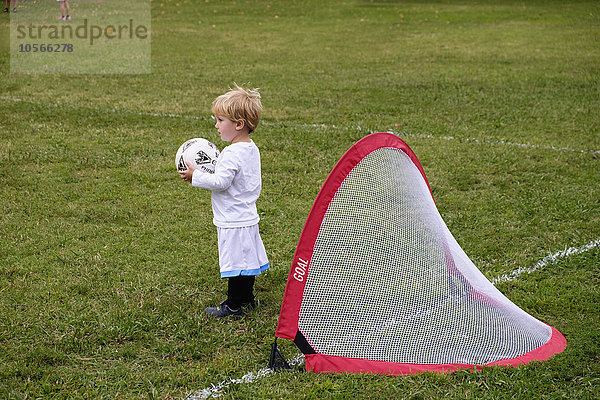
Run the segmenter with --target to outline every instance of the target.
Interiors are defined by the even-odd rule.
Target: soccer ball
[[[188,169],[186,163],[187,162],[191,163],[197,169],[203,172],[210,173],[214,173],[217,160],[220,154],[220,152],[214,144],[203,138],[194,138],[188,140],[180,146],[176,154],[175,163],[177,171],[184,171]]]

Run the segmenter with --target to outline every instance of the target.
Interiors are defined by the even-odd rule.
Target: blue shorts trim
[[[252,276],[259,275],[263,272],[269,269],[270,267],[269,263],[255,269],[233,270],[229,271],[221,272],[221,278],[227,278],[239,276]]]

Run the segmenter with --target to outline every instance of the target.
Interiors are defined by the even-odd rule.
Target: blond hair
[[[235,84],[235,88],[220,96],[215,99],[212,104],[212,113],[216,116],[223,116],[235,122],[243,121],[248,128],[250,133],[255,130],[259,122],[262,110],[261,97],[257,89],[245,89]]]

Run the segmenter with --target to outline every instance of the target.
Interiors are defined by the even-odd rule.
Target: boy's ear
[[[236,122],[235,129],[237,130],[241,130],[243,129],[245,125],[245,121],[243,120],[239,120],[237,121]]]

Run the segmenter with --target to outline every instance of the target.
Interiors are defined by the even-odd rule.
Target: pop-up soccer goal
[[[517,365],[547,358],[565,349],[566,341],[561,333],[526,313],[501,294],[473,264],[452,236],[437,210],[424,171],[412,150],[398,137],[389,133],[374,133],[360,140],[347,151],[328,176],[311,209],[295,252],[284,295],[276,336],[294,341],[305,355],[306,370],[317,372],[366,372],[395,375],[429,371],[450,371],[459,368],[479,368],[492,365]]]

